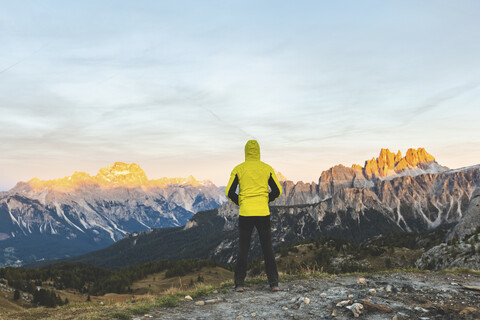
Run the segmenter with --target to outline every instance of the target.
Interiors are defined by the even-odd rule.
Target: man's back
[[[273,168],[260,160],[260,149],[258,143],[254,140],[249,140],[245,147],[245,161],[234,168],[231,174],[229,182],[226,189],[226,194],[232,201],[240,206],[240,215],[245,216],[265,216],[270,214],[268,204],[281,194],[281,187],[277,179]],[[238,184],[239,190],[238,197],[235,193]]]

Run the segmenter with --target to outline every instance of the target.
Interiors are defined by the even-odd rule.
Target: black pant
[[[239,250],[235,272],[234,281],[235,279],[235,286],[243,286],[246,274],[248,255],[253,228],[255,227],[259,235],[260,243],[262,248],[268,280],[271,287],[278,286],[278,274],[272,246],[271,238],[270,215],[266,216],[239,216]]]

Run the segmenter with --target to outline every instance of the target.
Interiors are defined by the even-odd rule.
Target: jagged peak
[[[435,162],[435,158],[425,150],[425,148],[420,147],[416,149],[410,147],[403,158],[400,150],[395,154],[387,148],[381,148],[378,158],[373,158],[365,162],[364,173],[367,178],[378,177],[384,177],[397,174],[408,169],[415,169],[422,163]]]

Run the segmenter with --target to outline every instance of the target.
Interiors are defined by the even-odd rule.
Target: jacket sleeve
[[[269,196],[269,203],[273,201],[279,197],[282,193],[282,188],[275,174],[274,170],[271,170],[270,175],[270,177],[268,181],[268,184],[271,190],[270,189]]]
[[[234,203],[239,206],[239,202],[238,195],[236,191],[238,184],[238,176],[235,169],[234,169],[231,174],[230,178],[225,191],[226,196]]]

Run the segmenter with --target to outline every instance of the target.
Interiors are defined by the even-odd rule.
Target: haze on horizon
[[[139,163],[149,178],[193,176],[199,180],[209,179],[218,185],[225,185],[232,168],[244,159],[243,148],[246,141],[255,137],[261,145],[262,158],[291,180],[316,181],[323,170],[340,163],[349,166],[377,156],[382,147],[404,153],[409,148],[424,147],[441,165],[456,168],[480,163],[480,58],[480,1],[306,1],[299,3],[288,1],[136,1],[0,1],[0,36],[2,43],[0,60],[0,190],[10,189],[17,182],[33,178],[50,179],[71,175],[75,171],[84,171],[94,175],[101,168],[118,161]]]

